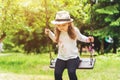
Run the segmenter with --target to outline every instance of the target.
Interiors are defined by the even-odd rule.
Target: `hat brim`
[[[73,22],[73,19],[70,19],[70,21],[58,21],[54,20],[50,22],[53,24],[63,24],[71,22]]]

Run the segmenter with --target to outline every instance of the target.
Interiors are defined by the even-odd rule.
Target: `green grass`
[[[48,64],[49,66],[49,62],[48,55],[44,54],[38,55],[32,55],[18,54],[11,54],[13,55],[4,56],[0,56],[0,71],[3,72],[13,72],[18,73],[33,74],[47,74],[45,73],[52,74],[50,73],[46,70],[48,68],[49,70]]]
[[[48,77],[51,79],[44,79],[46,80],[54,80],[54,69],[50,69],[49,66],[49,54],[30,55],[28,55],[17,53],[7,53],[11,55],[1,56],[0,57],[0,73],[15,73],[19,74],[36,75],[40,75],[44,78],[45,77],[43,76]],[[95,69],[89,70],[81,69],[77,69],[77,72],[78,80],[120,80],[120,53],[116,54],[111,54],[99,55],[94,58],[96,58],[96,62],[94,68]],[[69,80],[68,77],[67,70],[65,70],[63,74],[63,80]]]

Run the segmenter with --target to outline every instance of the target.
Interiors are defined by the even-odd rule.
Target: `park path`
[[[0,73],[0,80],[52,80],[54,79],[50,76],[40,75],[29,75],[21,74],[7,73]]]

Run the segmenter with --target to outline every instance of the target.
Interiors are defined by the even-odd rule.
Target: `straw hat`
[[[61,11],[57,12],[55,19],[56,20],[51,21],[52,24],[62,24],[72,22],[73,20],[70,16],[69,12],[65,11]]]

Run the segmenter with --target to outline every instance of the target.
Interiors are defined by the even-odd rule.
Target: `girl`
[[[79,40],[83,42],[90,42],[91,38],[93,41],[93,37],[87,37],[81,34],[77,28],[73,26],[73,20],[74,19],[70,18],[70,16],[69,12],[65,11],[60,11],[58,12],[57,12],[55,20],[54,19],[51,23],[55,25],[56,26],[55,29],[55,34],[50,30],[49,29],[45,29],[45,34],[49,34],[48,35],[52,40],[58,44],[58,53],[57,60],[55,66],[54,77],[55,75],[55,80],[62,80],[62,74],[65,68],[67,68],[69,77],[70,80],[77,80],[76,71],[77,68],[79,64],[80,59],[79,58],[79,54],[76,41]]]

